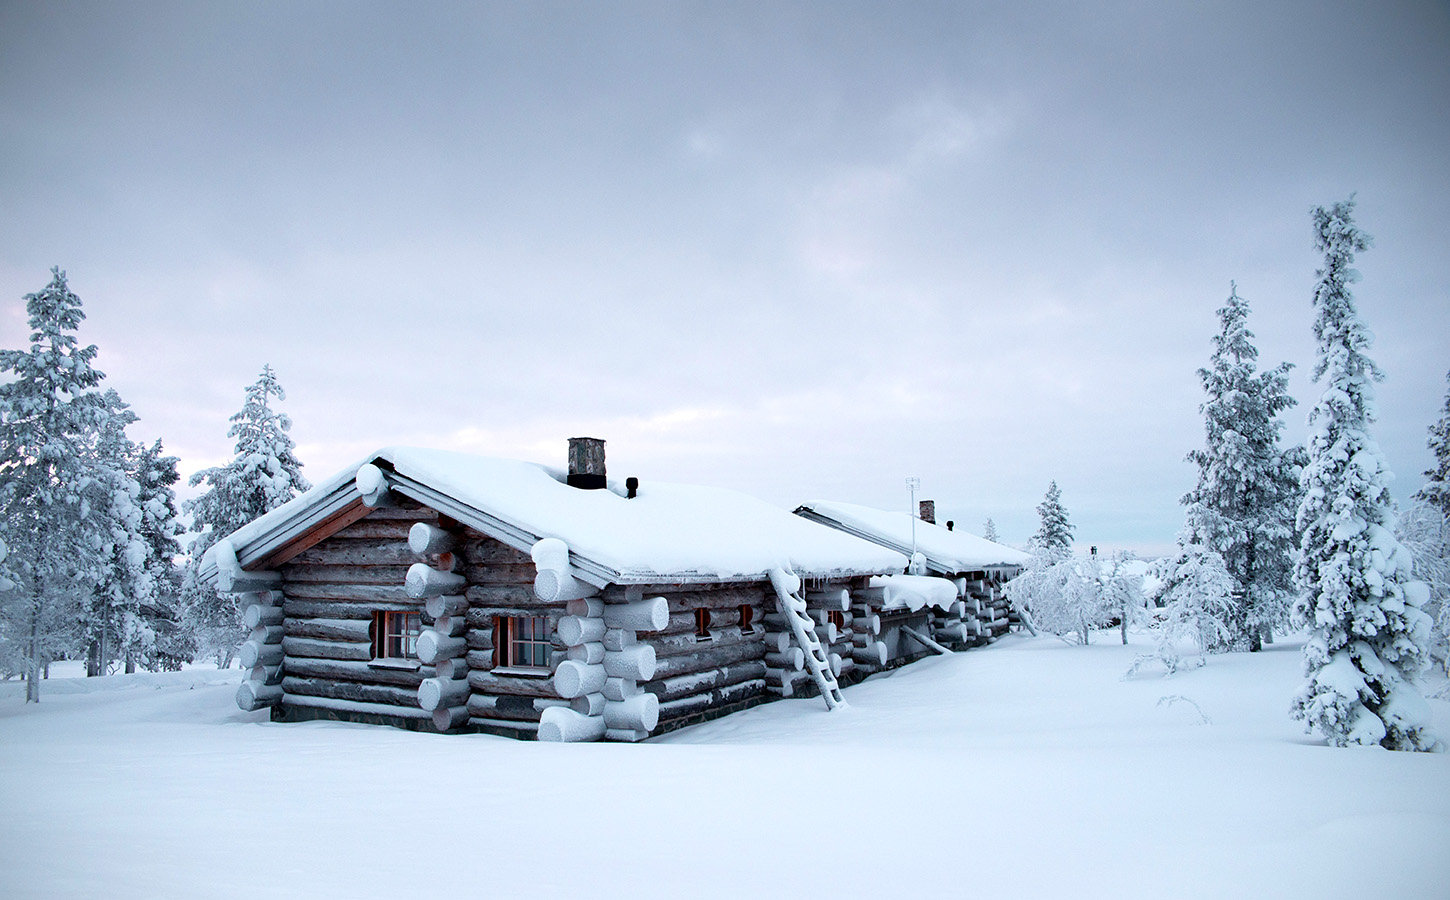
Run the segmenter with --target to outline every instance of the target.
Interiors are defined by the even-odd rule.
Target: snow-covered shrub
[[[1176,557],[1159,561],[1157,575],[1164,583],[1159,597],[1164,605],[1155,627],[1155,650],[1139,656],[1126,673],[1129,678],[1151,662],[1161,664],[1167,676],[1181,669],[1202,666],[1205,661],[1203,653],[1213,647],[1222,645],[1231,635],[1228,622],[1235,610],[1234,595],[1237,585],[1219,554],[1198,544],[1189,544]],[[1186,641],[1201,652],[1185,659],[1180,649]]]
[[[1399,520],[1399,540],[1413,554],[1413,574],[1428,587],[1428,597],[1421,609],[1431,620],[1431,633],[1428,651],[1432,659],[1437,660],[1450,673],[1450,517],[1436,505],[1420,498]]]
[[[1092,629],[1107,627],[1115,616],[1114,608],[1100,576],[1096,560],[1057,559],[1051,554],[1038,553],[1034,555],[1022,573],[1007,583],[1004,589],[1009,601],[1020,610],[1026,610],[1035,627],[1055,634],[1069,643],[1089,644]]]

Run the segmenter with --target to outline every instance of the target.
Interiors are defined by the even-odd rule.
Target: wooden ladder
[[[806,614],[807,603],[801,594],[800,579],[786,570],[778,568],[771,571],[771,581],[775,590],[777,611],[788,620],[797,645],[804,651],[806,664],[829,710],[847,705],[828,659],[814,630],[814,623]]]

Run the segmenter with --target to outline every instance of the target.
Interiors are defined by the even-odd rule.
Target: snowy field
[[[1203,669],[1172,677],[1120,680],[1138,650],[1106,632],[1088,649],[1014,635],[990,648],[925,661],[845,690],[851,708],[828,714],[818,699],[779,702],[638,745],[542,745],[486,736],[419,735],[387,728],[324,723],[275,725],[232,704],[237,672],[208,671],[47,681],[40,705],[24,706],[22,684],[0,684],[0,898],[160,898],[585,897],[1275,897],[1450,898],[1450,755],[1328,749],[1305,736],[1285,712],[1299,677],[1299,643],[1282,641],[1262,653],[1216,657]],[[1450,738],[1450,702],[1432,701],[1437,735]]]

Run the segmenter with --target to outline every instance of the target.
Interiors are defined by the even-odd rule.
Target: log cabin
[[[862,597],[958,594],[951,582],[903,575],[909,560],[900,550],[832,529],[732,490],[608,479],[602,439],[571,438],[566,471],[532,463],[413,448],[386,448],[217,542],[201,561],[201,578],[222,593],[241,594],[251,635],[240,653],[248,672],[236,695],[243,710],[269,709],[273,721],[347,720],[445,732],[481,732],[558,741],[634,741],[780,697],[819,694],[830,708],[843,704],[839,684],[879,670],[892,660],[879,617]]]
[[[994,641],[1018,623],[1002,588],[1005,582],[1019,573],[1030,557],[1022,551],[935,523],[935,502],[923,500],[917,516],[833,501],[815,501],[796,508],[796,515],[911,557],[909,573],[930,579],[914,586],[900,576],[873,579],[867,588],[854,592],[855,614],[872,622],[881,658],[879,668],[901,665],[928,654],[979,646]],[[956,587],[951,595],[940,588],[943,579]]]

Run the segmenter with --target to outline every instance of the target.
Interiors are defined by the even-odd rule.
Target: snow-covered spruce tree
[[[999,539],[994,521],[989,517],[985,522],[983,526],[983,532],[982,537],[986,540],[999,543]]]
[[[160,440],[149,448],[128,439],[123,428],[137,417],[113,390],[103,395],[111,415],[97,445],[100,458],[111,461],[112,478],[119,478],[109,518],[115,543],[111,565],[96,593],[88,620],[88,674],[102,674],[114,658],[123,659],[126,672],[134,671],[138,663],[149,669],[176,669],[195,654],[177,630],[175,557],[181,550],[178,537],[181,531],[172,486],[178,481],[177,458],[162,455]]]
[[[1067,513],[1061,502],[1061,493],[1054,479],[1050,484],[1043,501],[1037,508],[1040,518],[1040,527],[1030,540],[1030,545],[1035,555],[1041,555],[1056,562],[1070,557],[1073,527],[1069,522]]]
[[[101,395],[106,414],[92,448],[96,462],[94,477],[106,487],[104,504],[91,511],[109,532],[107,561],[89,601],[83,631],[87,647],[87,675],[105,675],[118,647],[134,645],[140,636],[140,610],[143,600],[155,593],[151,575],[146,566],[146,543],[143,537],[139,485],[133,476],[135,445],[126,437],[125,428],[138,418],[113,389]]]
[[[1450,673],[1450,393],[1447,393],[1443,415],[1437,423],[1429,428],[1429,446],[1436,459],[1435,467],[1425,472],[1427,482],[1415,495],[1411,507],[1400,519],[1398,537],[1410,549],[1414,558],[1414,575],[1428,585],[1430,594],[1422,610],[1431,617],[1433,624],[1429,651],[1432,658],[1440,661]]]
[[[1198,544],[1218,552],[1236,585],[1228,621],[1228,639],[1214,649],[1259,650],[1262,633],[1286,626],[1293,589],[1294,533],[1293,522],[1300,494],[1295,456],[1280,451],[1281,412],[1296,403],[1288,393],[1289,362],[1262,372],[1255,371],[1258,353],[1246,324],[1249,307],[1231,282],[1230,298],[1217,312],[1221,326],[1209,367],[1197,371],[1207,398],[1200,407],[1205,427],[1205,446],[1187,455],[1199,470],[1197,485],[1180,501],[1191,509],[1181,542],[1184,546]]]
[[[117,516],[122,516],[132,487],[100,449],[102,433],[113,426],[108,400],[95,390],[104,376],[92,366],[97,347],[80,347],[74,333],[84,318],[80,298],[69,289],[65,274],[56,267],[47,288],[25,297],[32,332],[29,350],[0,350],[0,371],[11,376],[0,387],[0,528],[11,553],[7,564],[16,587],[3,596],[5,640],[22,645],[27,679],[27,701],[39,701],[39,672],[49,661],[76,648],[97,586],[107,577],[117,544]]]
[[[1443,513],[1450,517],[1450,391],[1447,391],[1442,418],[1429,428],[1430,437],[1428,444],[1435,457],[1435,466],[1424,473],[1427,483],[1414,496],[1436,507]],[[1447,373],[1447,381],[1450,381],[1450,373]]]
[[[182,549],[179,538],[183,530],[177,511],[174,486],[179,480],[178,457],[164,455],[161,441],[157,440],[150,446],[134,445],[132,474],[139,486],[140,534],[146,546],[145,567],[149,574],[151,591],[140,603],[140,618],[137,639],[125,647],[127,672],[139,664],[149,670],[175,670],[195,657],[196,645],[179,625],[179,610],[181,570],[175,562]]]
[[[1303,543],[1295,574],[1300,595],[1295,612],[1312,629],[1304,650],[1305,683],[1294,699],[1291,712],[1335,746],[1379,744],[1389,749],[1431,750],[1438,744],[1427,729],[1430,710],[1412,682],[1427,663],[1430,619],[1420,608],[1429,595],[1425,584],[1412,580],[1412,558],[1395,538],[1394,504],[1388,489],[1391,473],[1368,427],[1374,418],[1373,382],[1383,377],[1366,352],[1373,339],[1358,315],[1348,286],[1359,278],[1352,266],[1355,254],[1369,247],[1370,239],[1353,224],[1353,198],[1313,212],[1317,248],[1326,255],[1314,295],[1317,360],[1314,377],[1325,388],[1309,417],[1308,464],[1301,477],[1305,493],[1297,515]]]
[[[198,534],[188,548],[189,560],[182,587],[184,620],[204,652],[216,654],[220,665],[226,665],[245,635],[235,598],[220,595],[197,580],[202,555],[217,541],[311,487],[300,472],[302,465],[293,452],[295,446],[289,434],[291,419],[271,406],[270,399],[285,400],[285,393],[270,365],[265,365],[257,382],[247,388],[243,409],[231,417],[228,437],[236,437],[235,458],[227,465],[196,472],[189,481],[192,486],[208,484],[207,492],[183,505],[193,516],[192,530]]]

